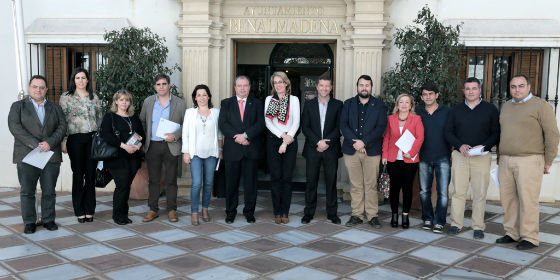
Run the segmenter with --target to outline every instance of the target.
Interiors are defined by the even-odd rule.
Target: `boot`
[[[409,215],[404,215],[403,213],[402,218],[402,228],[405,229],[409,228]]]
[[[391,226],[394,228],[398,227],[398,213],[393,213],[392,216],[391,222]]]

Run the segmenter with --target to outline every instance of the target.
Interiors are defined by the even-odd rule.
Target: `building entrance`
[[[306,99],[313,99],[316,95],[316,85],[318,77],[322,75],[328,75],[334,80],[334,57],[333,52],[336,48],[335,42],[307,42],[303,43],[283,42],[276,43],[264,42],[250,42],[238,41],[235,49],[236,65],[236,75],[247,75],[251,80],[251,95],[261,100],[264,105],[265,98],[271,93],[270,75],[277,71],[284,71],[290,80],[292,87],[292,94],[299,98],[302,110]],[[298,132],[298,153],[293,178],[293,191],[305,191],[305,160],[301,155],[305,139],[303,134]],[[260,189],[270,189],[270,179],[266,156],[259,165],[258,185]]]

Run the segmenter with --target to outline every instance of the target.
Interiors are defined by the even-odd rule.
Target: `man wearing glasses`
[[[57,103],[47,101],[45,97],[48,90],[46,78],[36,74],[30,80],[28,89],[29,97],[13,103],[8,116],[8,127],[14,138],[13,162],[17,165],[18,178],[21,186],[20,194],[22,218],[25,225],[24,234],[33,234],[36,230],[37,213],[35,207],[35,200],[36,186],[39,179],[42,191],[41,200],[41,218],[44,228],[51,231],[57,230],[58,227],[55,222],[55,209],[56,195],[55,188],[62,160],[61,147],[61,142],[66,133],[67,125],[66,119],[61,107]],[[42,169],[23,162],[24,158],[35,149],[39,149],[40,153],[54,152],[47,163]]]

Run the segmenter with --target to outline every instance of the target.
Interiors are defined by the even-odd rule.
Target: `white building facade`
[[[0,22],[4,28],[0,31],[5,43],[1,45],[2,76],[1,91],[5,98],[0,111],[0,118],[6,120],[11,103],[21,97],[21,89],[26,90],[29,77],[33,74],[44,74],[49,81],[49,96],[53,101],[65,88],[71,69],[76,66],[88,67],[92,73],[103,62],[104,31],[130,26],[149,29],[165,38],[169,50],[168,65],[179,64],[183,70],[170,77],[191,105],[190,94],[195,85],[205,83],[212,89],[214,105],[233,94],[232,82],[237,74],[248,74],[253,80],[252,86],[256,95],[268,93],[268,77],[272,71],[287,71],[303,99],[313,86],[313,79],[322,74],[328,73],[333,77],[335,98],[343,100],[354,95],[356,78],[362,74],[372,75],[374,82],[374,94],[379,94],[381,89],[380,76],[399,60],[399,50],[392,45],[391,36],[395,30],[411,24],[420,9],[426,4],[440,20],[447,24],[464,23],[460,38],[466,47],[467,65],[463,74],[481,78],[484,82],[484,97],[498,105],[507,98],[507,76],[513,74],[522,73],[530,76],[536,93],[557,108],[558,96],[560,33],[560,3],[552,0],[525,1],[521,0],[469,1],[437,0],[427,1],[405,0],[321,0],[296,1],[243,0],[125,0],[73,1],[11,0],[2,2]],[[5,121],[0,123],[1,134],[0,173],[2,186],[19,186],[16,169],[12,162],[13,139]],[[542,201],[560,200],[560,188],[555,187],[560,179],[560,160],[557,156],[550,175],[545,176],[541,196]],[[58,184],[60,190],[71,190],[71,172],[68,158],[65,157]],[[493,185],[489,188],[488,199],[499,199],[498,190]]]

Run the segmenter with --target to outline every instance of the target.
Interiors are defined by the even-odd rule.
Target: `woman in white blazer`
[[[208,213],[208,208],[211,196],[215,168],[219,158],[221,159],[222,153],[223,136],[218,128],[219,109],[213,107],[211,100],[212,95],[208,86],[202,84],[196,86],[192,93],[193,107],[186,110],[183,124],[182,137],[183,141],[182,146],[183,159],[185,163],[190,164],[192,182],[191,193],[191,224],[195,226],[199,224],[198,214],[199,208],[200,193],[202,187],[202,220],[208,223],[211,219]]]

